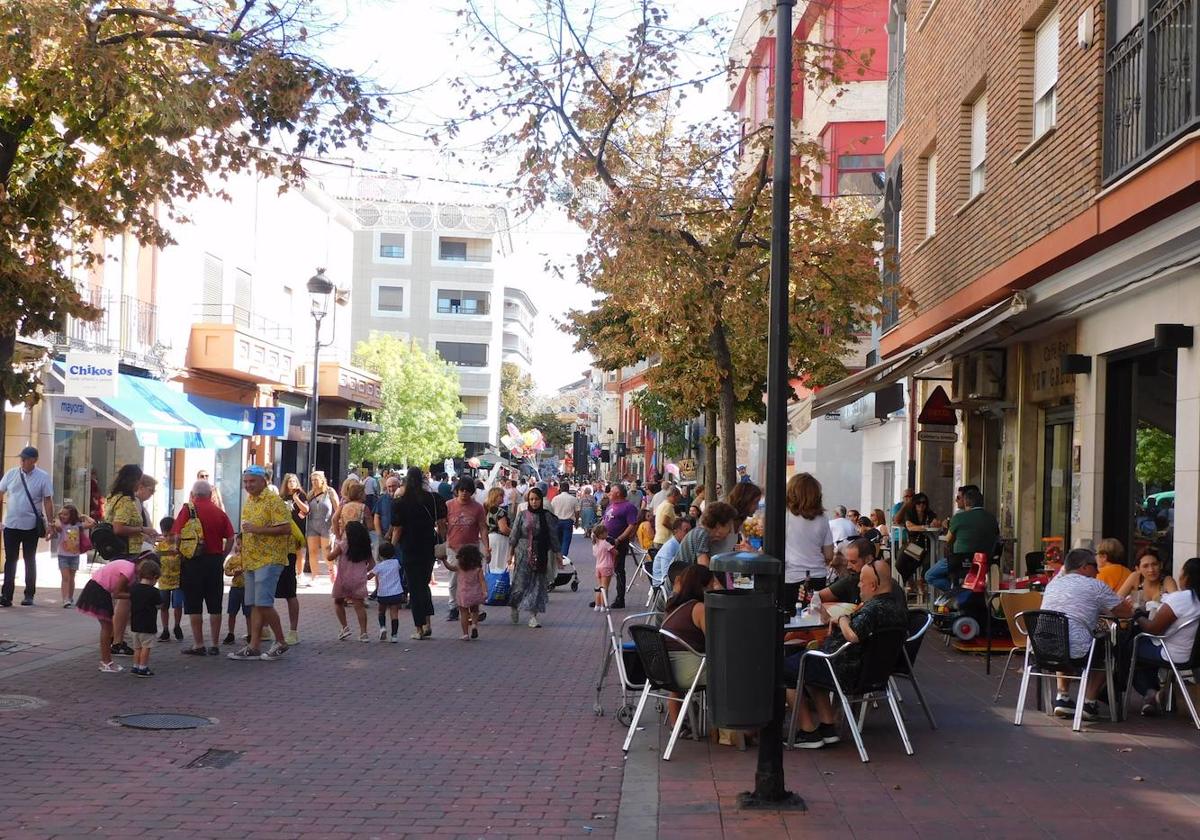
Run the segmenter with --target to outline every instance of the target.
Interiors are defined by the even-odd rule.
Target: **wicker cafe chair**
[[[1006,620],[1013,645],[1009,652],[993,702],[998,702],[1014,655],[1019,652],[1023,655],[1026,649],[1026,630],[1016,618],[1021,612],[1039,609],[1044,595],[1039,592],[1017,593],[1002,593],[1000,595],[1001,608]]]
[[[1156,641],[1162,647],[1164,643],[1164,636],[1147,633],[1139,633],[1134,637],[1133,646],[1125,695],[1126,703],[1132,692],[1132,686],[1134,671],[1138,664],[1159,666],[1160,670],[1169,668],[1172,674],[1172,678],[1168,685],[1168,710],[1174,697],[1175,686],[1177,685],[1190,713],[1195,726],[1200,730],[1200,717],[1189,693],[1185,680],[1196,684],[1200,679],[1200,626],[1193,642],[1189,660],[1184,663],[1176,663],[1168,659],[1158,660],[1139,658],[1137,652],[1138,640],[1148,638]],[[1198,624],[1200,616],[1180,624],[1177,631]]]
[[[789,727],[789,745],[794,746],[798,709],[804,686],[805,666],[810,659],[823,659],[828,662],[835,693],[840,701],[849,728],[863,763],[870,761],[862,740],[861,731],[869,704],[879,700],[887,700],[906,752],[910,757],[914,752],[897,703],[897,693],[893,691],[891,678],[896,664],[902,653],[908,634],[904,628],[880,630],[861,642],[863,652],[860,670],[854,682],[843,687],[836,673],[836,658],[844,653],[852,644],[847,642],[831,653],[814,650],[805,651],[801,658],[796,687],[797,698],[794,704]],[[856,720],[852,704],[859,704],[859,714]]]
[[[1017,627],[1026,639],[1024,665],[1022,671],[1022,680],[1013,724],[1021,726],[1030,677],[1054,678],[1059,677],[1080,682],[1072,730],[1080,731],[1087,682],[1096,648],[1096,639],[1092,637],[1086,657],[1072,658],[1070,652],[1069,619],[1064,613],[1044,610],[1026,610],[1015,615]]]
[[[932,729],[936,730],[937,726],[930,708],[914,672],[915,664],[924,637],[933,622],[933,616],[926,610],[911,607],[908,611],[908,634],[902,646],[891,676],[891,687],[898,701],[902,702],[901,695],[894,679],[898,677],[909,680],[913,687],[918,701]]]
[[[682,710],[673,728],[667,747],[662,756],[662,760],[669,760],[680,733],[685,716],[691,721],[692,730],[697,737],[704,731],[705,705],[702,696],[705,689],[700,683],[704,675],[706,664],[706,657],[670,631],[649,625],[635,625],[628,627],[646,675],[646,681],[623,746],[623,751],[628,752],[649,698],[654,697],[665,702],[673,699],[672,693],[683,694]],[[694,678],[689,686],[682,686],[676,681],[666,642],[668,638],[681,645],[686,650],[700,657],[700,663]],[[694,698],[699,699],[698,721],[692,702]]]

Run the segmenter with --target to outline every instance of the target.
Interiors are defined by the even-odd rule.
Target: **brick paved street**
[[[989,704],[997,676],[984,677],[982,661],[948,651],[933,637],[918,665],[942,728],[932,733],[911,702],[907,706],[915,757],[905,757],[885,711],[876,713],[865,737],[872,762],[863,766],[849,742],[831,750],[785,753],[789,785],[808,800],[808,814],[740,814],[733,798],[753,782],[755,753],[681,740],[671,762],[660,762],[653,725],[637,735],[623,782],[620,729],[610,715],[597,719],[590,710],[599,646],[599,621],[585,606],[591,579],[585,544],[576,542],[583,592],[554,594],[544,630],[509,625],[505,611],[493,611],[478,643],[463,643],[441,614],[429,643],[339,642],[327,594],[302,595],[302,644],[278,664],[181,657],[174,641],[155,648],[151,681],[95,672],[95,622],[58,607],[55,591],[39,598],[39,607],[0,611],[0,638],[40,643],[33,648],[0,656],[0,695],[30,695],[46,702],[38,709],[0,712],[5,745],[0,803],[3,838],[107,836],[296,838],[457,836],[467,838],[537,835],[611,837],[678,837],[1025,837],[1192,836],[1200,797],[1200,735],[1182,718],[1090,725],[1083,735],[1031,709],[1020,730],[1010,724],[1016,680],[999,706]],[[214,717],[215,727],[153,734],[110,725],[113,714],[168,710]],[[185,766],[210,749],[239,751],[231,767],[195,769]]]

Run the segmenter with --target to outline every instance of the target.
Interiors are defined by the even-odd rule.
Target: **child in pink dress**
[[[615,569],[616,548],[613,544],[607,541],[608,533],[604,525],[598,524],[592,529],[591,534],[596,577],[598,586],[594,589],[595,599],[592,609],[603,609],[606,604],[609,585]]]
[[[122,600],[128,603],[130,588],[136,573],[135,563],[127,559],[116,559],[109,562],[93,573],[76,602],[76,609],[97,619],[100,624],[100,671],[106,673],[117,673],[123,671],[123,667],[111,661],[114,633],[113,619],[115,610],[114,600]]]
[[[463,633],[462,640],[467,641],[478,638],[478,625],[479,607],[487,600],[487,585],[483,570],[483,555],[477,545],[469,544],[456,551],[455,568],[457,575],[457,586],[456,601],[459,611],[460,626]]]
[[[368,574],[374,566],[369,534],[363,522],[351,521],[345,527],[345,549],[338,560],[338,572],[335,578],[332,593],[336,613],[341,629],[338,640],[345,640],[352,635],[348,625],[346,607],[350,606],[354,609],[360,630],[359,642],[369,642],[366,613],[367,585]]]

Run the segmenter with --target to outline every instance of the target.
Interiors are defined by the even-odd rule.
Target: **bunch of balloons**
[[[535,428],[522,433],[514,424],[510,423],[506,425],[508,434],[501,436],[501,444],[508,449],[513,456],[519,458],[534,457],[537,453],[546,449],[546,443],[541,431]]]

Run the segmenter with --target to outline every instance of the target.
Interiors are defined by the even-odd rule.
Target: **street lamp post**
[[[307,289],[311,298],[311,314],[314,320],[314,353],[312,374],[312,389],[310,405],[310,439],[308,457],[308,469],[310,475],[316,469],[318,444],[319,356],[322,345],[320,338],[321,325],[329,309],[329,299],[335,285],[326,277],[324,268],[318,268],[316,273],[307,281]]]
[[[764,553],[783,559],[785,545],[787,406],[789,391],[789,278],[791,154],[792,11],[797,0],[776,0],[776,54],[770,281],[769,294],[770,316],[768,342],[766,516],[764,532]],[[754,791],[741,794],[738,801],[742,807],[781,810],[806,810],[804,800],[786,789],[783,764],[784,688],[782,682],[783,660],[783,611],[793,605],[785,605],[779,576],[771,576],[776,606],[772,720],[760,733]]]

